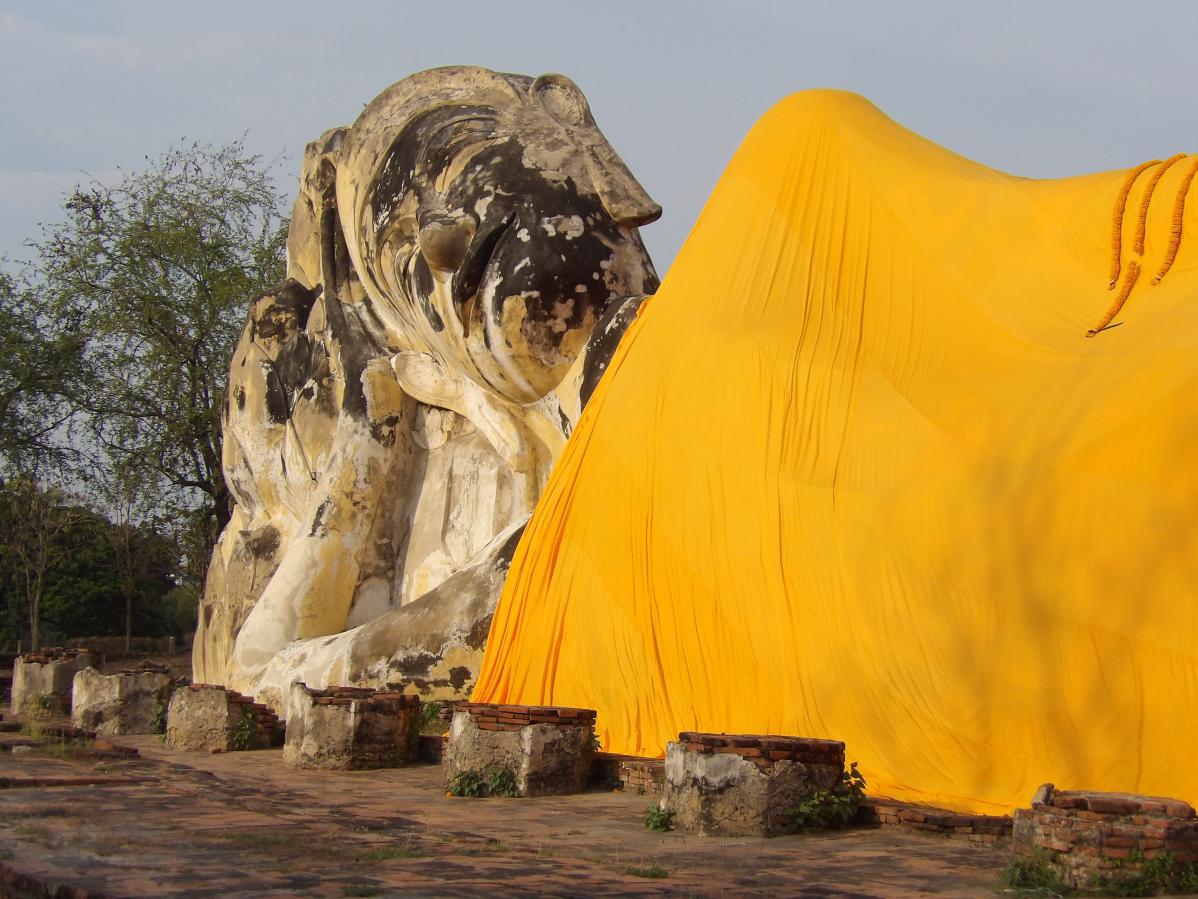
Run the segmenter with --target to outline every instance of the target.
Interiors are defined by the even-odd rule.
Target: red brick
[[[1103,838],[1102,844],[1104,848],[1112,848],[1135,847],[1140,843],[1137,839],[1125,836],[1108,836]]]
[[[1090,796],[1087,801],[1088,811],[1112,815],[1129,815],[1139,811],[1139,804],[1133,800],[1111,797]]]

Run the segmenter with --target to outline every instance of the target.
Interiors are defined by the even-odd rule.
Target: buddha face
[[[559,75],[533,79],[474,69],[452,69],[421,73],[420,79],[439,75],[441,80],[398,101],[386,93],[374,102],[392,111],[402,104],[401,123],[371,150],[354,132],[380,129],[370,106],[349,134],[351,159],[375,158],[368,184],[338,182],[338,201],[348,191],[358,239],[350,252],[360,255],[364,284],[385,318],[394,316],[401,329],[418,334],[425,347],[497,394],[520,404],[535,401],[557,386],[587,340],[600,313],[612,299],[654,292],[659,282],[636,229],[662,212],[634,179],[596,127],[580,89]]]

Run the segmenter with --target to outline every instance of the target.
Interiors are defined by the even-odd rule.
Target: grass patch
[[[625,874],[642,878],[657,879],[665,878],[669,876],[668,870],[655,863],[648,865],[641,866],[631,865],[623,869]]]
[[[1004,868],[1000,876],[1001,885],[1009,889],[1045,895],[1068,895],[1072,892],[1061,879],[1059,874],[1049,863],[1049,855],[1042,850],[1035,850],[1031,858],[1016,856],[1011,858]]]
[[[290,830],[283,831],[273,830],[249,829],[217,835],[217,839],[223,843],[231,843],[241,850],[259,851],[274,854],[281,850],[298,848],[297,840],[303,838],[300,833]]]
[[[474,771],[460,771],[451,778],[446,787],[448,795],[456,797],[478,798],[492,796],[515,798],[518,794],[515,776],[509,769],[494,766],[481,773]]]
[[[1198,866],[1191,862],[1177,863],[1171,853],[1167,852],[1148,860],[1139,849],[1132,851],[1128,864],[1139,866],[1136,873],[1122,876],[1116,875],[1099,879],[1096,888],[1102,895],[1139,897],[1172,894],[1190,894],[1198,891]]]
[[[379,862],[400,859],[422,858],[425,854],[420,847],[412,843],[411,838],[406,838],[400,842],[370,850],[359,856],[362,861]]]

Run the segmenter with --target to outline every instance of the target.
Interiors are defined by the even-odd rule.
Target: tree
[[[160,560],[161,552],[155,541],[146,539],[142,525],[154,533],[162,530],[155,518],[163,499],[162,480],[155,472],[141,473],[131,470],[124,464],[110,460],[99,468],[90,483],[99,507],[105,510],[108,521],[101,531],[104,543],[110,550],[114,579],[119,589],[124,611],[125,653],[131,653],[134,627],[134,611],[143,585],[151,571]]]
[[[197,583],[201,581],[216,537],[229,519],[232,504],[221,472],[221,417],[231,353],[243,325],[247,301],[283,278],[285,233],[280,196],[265,165],[239,142],[216,148],[201,144],[181,145],[111,185],[96,183],[75,190],[64,205],[68,216],[37,244],[46,308],[55,320],[74,323],[87,340],[78,357],[83,382],[73,402],[104,455],[127,472],[139,472],[148,484],[159,479],[167,487],[164,506],[183,527],[182,540],[191,544],[187,561]]]
[[[173,544],[150,527],[109,521],[107,517],[80,504],[60,489],[43,489],[27,480],[10,480],[0,485],[0,600],[6,619],[0,623],[0,646],[11,646],[19,642],[35,645],[67,638],[101,636],[133,632],[143,636],[178,635],[194,628],[193,619],[185,614],[190,609],[180,598],[194,591],[177,585],[173,576],[178,561]],[[114,547],[123,544],[134,566],[125,567]]]
[[[32,648],[36,650],[41,644],[41,612],[53,547],[60,534],[79,519],[78,509],[73,508],[62,491],[54,488],[42,490],[33,480],[22,478],[7,481],[0,496],[0,550],[6,556],[26,605]]]
[[[75,320],[48,315],[40,292],[35,289],[27,272],[15,274],[0,271],[0,475],[18,476],[63,463],[71,453],[63,437],[75,411],[70,400],[78,385],[79,361],[84,342]]]

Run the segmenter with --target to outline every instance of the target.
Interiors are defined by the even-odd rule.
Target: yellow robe
[[[1198,242],[1198,198],[1183,210],[1184,230],[1172,269],[1156,284],[1194,158],[1142,170],[1128,193],[1118,242],[1111,227],[1129,171],[1030,181],[989,169],[928,142],[852,94],[819,90],[790,96],[759,120],[730,164],[660,290],[630,329],[559,462],[518,549],[493,623],[475,700],[595,707],[604,750],[658,756],[680,730],[787,734],[843,739],[877,794],[985,813],[1027,804],[1037,785],[1156,793],[1198,801]],[[1140,274],[1114,326],[1088,337],[1137,268]],[[1135,252],[1140,213],[1151,181],[1142,257]],[[1116,287],[1109,290],[1113,251],[1120,264]]]

